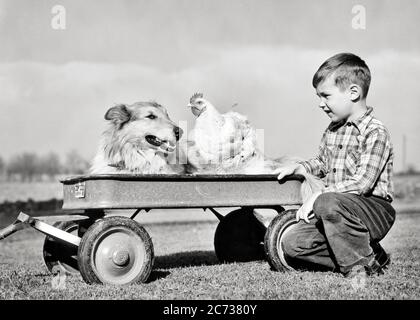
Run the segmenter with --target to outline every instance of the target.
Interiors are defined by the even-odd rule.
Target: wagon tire
[[[243,208],[231,212],[224,217],[219,223],[216,229],[214,240],[214,245],[216,256],[220,262],[245,262],[265,259],[263,242],[266,228],[255,216],[252,209]]]
[[[296,219],[296,215],[297,209],[293,209],[291,210],[287,210],[281,213],[272,220],[267,229],[264,240],[264,248],[266,255],[267,260],[272,269],[276,271],[288,271],[295,270],[287,261],[285,257],[282,244],[282,240],[287,232],[290,231],[293,226],[297,224]]]
[[[61,240],[46,236],[43,247],[43,259],[45,264],[49,271],[53,274],[60,272],[62,272],[69,275],[74,274],[78,274],[79,272],[77,257],[78,247],[70,243],[65,242]],[[77,236],[78,230],[78,224],[73,221],[66,221],[62,222],[57,222],[53,224],[53,226],[62,230],[70,233]]]
[[[81,275],[85,282],[89,284],[100,284],[123,285],[146,282],[152,270],[154,259],[154,252],[152,240],[146,230],[135,221],[126,217],[115,217],[102,218],[91,225],[82,238],[78,251],[78,263]]]

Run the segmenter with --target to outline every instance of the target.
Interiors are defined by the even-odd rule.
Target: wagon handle
[[[17,221],[12,224],[0,230],[0,240],[2,240],[19,230],[23,229],[27,226],[21,222],[17,222]]]
[[[21,213],[20,213],[15,221],[10,225],[0,230],[0,240],[2,240],[9,236],[17,231],[21,230],[27,227],[27,225],[25,223],[28,219],[26,215]]]
[[[80,242],[80,238],[72,234],[62,230],[30,216],[22,212],[20,212],[17,218],[14,223],[4,229],[0,230],[0,240],[1,240],[9,236],[15,232],[29,226],[43,233],[56,239],[59,239],[68,243],[78,246]]]

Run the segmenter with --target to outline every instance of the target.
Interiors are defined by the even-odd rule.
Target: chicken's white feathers
[[[210,173],[265,174],[273,173],[275,169],[281,166],[295,162],[302,159],[295,157],[291,157],[285,156],[275,160],[267,158],[258,148],[256,131],[250,124],[247,117],[237,112],[232,111],[222,114],[208,101],[204,99],[202,93],[196,93],[190,98],[190,103],[195,103],[197,99],[201,99],[206,108],[197,118],[194,129],[191,131],[188,138],[190,147],[187,152],[189,163],[198,170],[198,173]],[[322,190],[325,187],[323,181],[308,173],[302,175],[306,178],[302,184],[301,191],[302,200],[305,201],[315,192]]]

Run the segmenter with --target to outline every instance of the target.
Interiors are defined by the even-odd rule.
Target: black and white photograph
[[[161,301],[152,307],[160,319],[257,316],[267,312],[262,305],[288,300],[420,300],[420,0],[365,0],[134,0],[0,0],[0,300],[100,300]]]

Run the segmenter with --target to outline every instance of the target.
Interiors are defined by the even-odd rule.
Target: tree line
[[[0,180],[15,181],[21,181],[30,182],[35,181],[54,180],[57,175],[68,174],[82,174],[86,173],[89,167],[89,162],[79,154],[75,149],[66,154],[62,161],[56,153],[52,152],[43,155],[39,155],[33,152],[24,152],[13,156],[6,161],[0,154]]]

